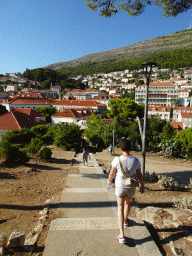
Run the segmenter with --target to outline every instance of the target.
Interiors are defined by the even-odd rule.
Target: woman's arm
[[[136,170],[136,174],[140,184],[140,192],[143,193],[144,193],[144,183],[143,176],[141,172],[141,168],[137,169]]]
[[[107,182],[109,185],[112,181],[112,180],[116,173],[117,169],[116,168],[112,166],[111,170],[110,170]]]

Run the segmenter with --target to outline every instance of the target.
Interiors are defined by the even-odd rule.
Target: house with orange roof
[[[179,98],[187,98],[191,97],[191,89],[185,88],[181,89],[181,87],[179,93]]]
[[[55,92],[59,95],[61,92],[61,86],[55,85],[56,86],[51,85],[50,88],[51,91]]]
[[[174,82],[176,83],[176,84],[180,86],[181,85],[186,84],[188,80],[185,78],[180,78]]]
[[[76,90],[72,90],[66,93],[65,96],[66,99],[71,96],[78,100],[89,100],[93,98],[95,96],[101,95],[102,93],[95,89],[87,89],[83,90],[77,89]]]
[[[167,121],[171,121],[170,120],[171,107],[168,107],[164,106],[166,107],[153,106],[149,106],[148,109],[148,117],[151,117],[157,115],[162,119]]]
[[[173,103],[174,99],[177,99],[179,94],[179,89],[178,85],[166,82],[150,82],[148,92],[148,105],[151,106],[167,106],[171,107]],[[138,86],[135,90],[135,102],[140,105],[143,104],[145,104],[146,90],[146,84],[145,84]]]
[[[183,129],[192,128],[192,113],[180,112],[178,118],[178,122],[183,122]]]
[[[98,102],[94,100],[67,100],[63,99],[65,100],[54,100],[52,104],[53,107],[59,112],[64,110],[65,109],[73,109],[88,108],[93,110],[101,115],[106,109],[107,111],[107,106],[104,104]]]
[[[39,124],[48,125],[49,125],[44,116],[40,113],[34,110],[26,108],[16,108],[6,114],[0,115],[0,133],[1,135],[5,134],[6,131],[15,129],[20,130],[24,127],[29,128],[30,128]]]
[[[96,101],[106,105],[108,110],[109,109],[110,109],[108,106],[108,104],[110,100],[110,99],[115,98],[122,98],[120,97],[119,97],[111,95],[99,95],[101,96],[96,96],[92,99],[95,100],[96,100]]]
[[[174,105],[173,114],[173,121],[178,122],[179,120],[179,114],[182,113],[192,113],[192,107],[175,106]]]
[[[79,125],[81,126],[83,125],[85,129],[86,127],[87,126],[83,124],[85,123],[86,125],[86,118],[91,116],[89,115],[93,112],[88,109],[64,109],[64,110],[51,116],[51,126],[59,125],[63,123],[74,123]],[[84,122],[78,122],[82,120],[84,120]]]
[[[176,132],[179,132],[183,130],[183,122],[180,122],[170,121],[170,124]]]
[[[4,106],[5,106],[8,111],[9,111],[15,108],[27,108],[34,109],[36,107],[41,107],[48,106],[48,107],[52,106],[52,105],[54,101],[50,99],[46,98],[42,98],[26,97],[17,97],[15,98],[10,100],[6,99],[5,98],[2,104]]]

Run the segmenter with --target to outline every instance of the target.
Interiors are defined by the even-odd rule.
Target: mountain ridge
[[[61,62],[48,65],[46,68],[50,68],[55,70],[59,69],[63,67],[75,67],[82,64],[92,62],[100,62],[109,60],[114,60],[118,61],[137,58],[148,56],[154,54],[171,50],[176,49],[184,48],[192,46],[192,29],[186,29],[166,35],[159,36],[155,38],[145,40],[132,45],[106,51],[89,54],[79,58],[74,59],[70,61],[65,62]]]

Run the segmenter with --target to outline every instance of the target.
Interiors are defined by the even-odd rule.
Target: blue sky
[[[106,18],[99,16],[99,12],[93,12],[88,9],[83,0],[1,0],[0,7],[0,74],[14,72],[24,72],[26,68],[31,69],[42,67],[54,63],[68,61],[96,52],[100,52],[127,46],[149,39],[168,34],[188,28],[191,21],[192,9],[176,17],[166,18],[162,16],[162,9],[157,6],[148,7],[142,15],[135,17],[129,17],[128,14],[122,11],[111,18]]]

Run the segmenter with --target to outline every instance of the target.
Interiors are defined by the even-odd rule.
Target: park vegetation
[[[46,89],[50,89],[50,85],[59,85],[63,88],[61,89],[68,88],[79,88],[84,89],[85,85],[83,84],[78,80],[71,79],[67,73],[68,72],[63,73],[65,72],[56,71],[52,69],[48,68],[38,68],[36,69],[31,69],[33,70],[28,69],[23,73],[23,77],[27,78],[30,80],[36,81],[40,83],[42,87]]]
[[[51,161],[52,150],[47,145],[53,144],[58,147],[67,150],[75,151],[79,149],[81,142],[81,132],[79,126],[72,124],[63,124],[60,126],[49,127],[44,125],[38,125],[31,128],[32,129],[23,128],[20,130],[15,129],[11,131],[7,131],[5,135],[3,135],[0,144],[0,161],[3,165],[8,166],[20,165],[25,164],[29,162],[30,158],[37,157],[43,160],[47,161]]]

